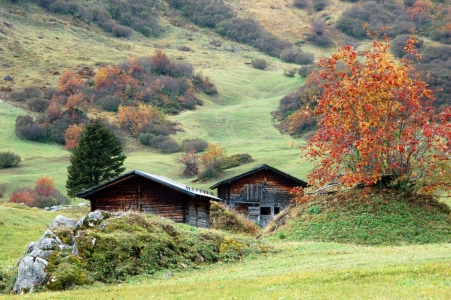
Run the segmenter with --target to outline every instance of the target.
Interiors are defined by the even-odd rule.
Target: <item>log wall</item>
[[[218,187],[218,197],[223,199],[225,203],[240,212],[248,216],[248,218],[265,228],[275,215],[289,205],[294,196],[289,193],[293,187],[299,186],[298,182],[294,181],[287,177],[273,171],[264,169],[257,172],[253,173],[241,178],[236,179],[229,183],[224,183]]]
[[[96,209],[109,211],[130,210],[135,210],[157,215],[167,218],[176,222],[189,224],[193,226],[208,228],[210,223],[209,220],[209,210],[210,204],[209,199],[201,197],[192,197],[186,194],[168,187],[156,182],[138,176],[129,178],[101,190],[90,197],[92,210]]]

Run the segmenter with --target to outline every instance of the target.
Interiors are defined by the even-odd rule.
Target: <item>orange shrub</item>
[[[22,188],[24,189],[20,189],[13,192],[10,199],[10,202],[17,203],[23,203],[28,206],[36,206],[37,199],[36,195],[33,190],[28,189],[26,188]]]
[[[129,129],[133,135],[137,135],[141,132],[142,128],[146,126],[151,121],[157,121],[162,120],[162,115],[156,107],[140,103],[137,107],[129,106],[124,106],[120,105],[118,111],[119,121],[121,125]]]
[[[75,124],[69,126],[65,133],[65,137],[66,143],[65,147],[67,150],[71,150],[77,147],[79,142],[79,139],[85,127],[84,124]]]

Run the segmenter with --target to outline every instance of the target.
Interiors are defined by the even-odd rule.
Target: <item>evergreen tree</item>
[[[88,124],[80,137],[78,146],[74,149],[70,160],[70,164],[67,168],[68,172],[68,178],[66,184],[69,196],[74,197],[76,193],[109,180],[121,174],[126,169],[122,166],[126,156],[122,154],[122,149],[121,144],[117,137],[101,123],[100,119],[96,119]]]

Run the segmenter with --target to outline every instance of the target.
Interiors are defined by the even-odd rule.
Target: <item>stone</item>
[[[84,221],[86,218],[86,216],[84,216],[80,218],[75,225],[75,227],[76,229],[83,226]]]
[[[14,81],[14,79],[10,76],[8,75],[3,78],[5,81]]]
[[[93,211],[95,212],[90,212],[87,217],[88,217],[88,221],[93,222],[98,221],[104,219],[104,215],[102,211]]]
[[[69,227],[74,229],[76,225],[77,221],[64,216],[58,215],[54,220],[50,226],[49,228],[52,228],[60,226],[64,226]]]
[[[27,256],[21,260],[19,267],[18,274],[16,281],[13,288],[14,292],[18,293],[29,292],[33,292],[34,288],[39,285],[43,283],[47,275],[45,271],[48,262],[44,259],[37,257]]]
[[[79,256],[78,246],[77,242],[75,242],[72,248],[73,248],[72,253],[74,255]]]

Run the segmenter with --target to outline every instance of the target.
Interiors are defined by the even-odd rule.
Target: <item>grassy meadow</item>
[[[451,295],[451,258],[449,254],[451,248],[450,244],[415,246],[387,247],[366,247],[347,244],[299,242],[275,243],[278,253],[264,254],[257,257],[248,257],[237,263],[211,265],[183,271],[171,271],[174,276],[163,279],[164,272],[150,277],[143,276],[130,278],[128,282],[111,285],[99,285],[62,292],[50,292],[0,297],[0,299],[138,299],[449,299]]]

